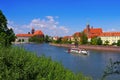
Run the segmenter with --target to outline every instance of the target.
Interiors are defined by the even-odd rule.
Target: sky
[[[85,28],[87,24],[89,24],[95,28],[102,28],[104,32],[115,31],[120,32],[120,0],[0,0],[0,9],[6,17],[8,21],[8,27],[13,28],[13,29],[16,34],[21,33],[26,33],[30,32],[32,28],[35,28],[35,30],[42,30],[45,35],[56,36],[68,36],[73,34],[76,32],[80,32]]]

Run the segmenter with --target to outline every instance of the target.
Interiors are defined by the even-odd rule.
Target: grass
[[[46,58],[45,56],[41,56],[39,57],[33,53],[25,50],[21,48],[15,47],[8,48],[4,48],[0,47],[0,80],[93,80],[89,77],[87,77],[82,74],[83,73],[76,74],[69,70],[65,68],[59,63],[51,60],[51,58]]]

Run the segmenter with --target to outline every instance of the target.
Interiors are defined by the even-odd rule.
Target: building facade
[[[87,36],[88,38],[88,42],[90,42],[92,38],[97,37],[103,33],[102,28],[96,28],[90,27],[89,23],[83,31]]]
[[[17,37],[15,42],[26,43],[28,43],[30,38],[34,36],[43,37],[44,37],[44,35],[42,31],[40,30],[36,30],[35,32],[34,28],[32,28],[31,33],[29,31],[28,34],[16,34],[16,38]]]
[[[107,40],[108,42],[108,44],[111,45],[114,43],[117,43],[118,40],[120,40],[120,32],[103,32],[102,28],[95,28],[91,27],[88,23],[88,25],[86,25],[86,28],[82,31],[87,35],[88,39],[88,42],[91,42],[91,39],[95,37],[97,37],[101,38],[101,39],[103,43],[104,45]],[[77,32],[73,34],[71,38],[73,39],[71,39],[74,43],[75,40],[80,41],[80,39],[81,33],[79,32]],[[68,36],[68,38],[69,38],[69,37]]]
[[[104,45],[107,40],[111,46],[113,43],[117,43],[118,40],[120,40],[120,32],[105,32],[103,33],[99,36],[103,42]]]

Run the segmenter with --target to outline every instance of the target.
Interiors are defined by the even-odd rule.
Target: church
[[[108,41],[110,46],[111,45],[114,43],[117,43],[118,40],[120,40],[120,32],[104,32],[103,33],[102,28],[96,28],[90,27],[89,23],[84,30],[84,31],[87,35],[89,43],[90,42],[92,38],[97,37],[101,38],[101,39],[103,42],[104,45],[106,41]]]
[[[36,32],[34,28],[32,28],[31,33],[29,32],[26,34],[20,33],[22,34],[16,34],[16,38],[17,37],[15,42],[26,43],[28,43],[30,38],[34,36],[37,36],[41,38],[42,37],[44,37],[44,35],[42,31],[40,30],[36,30]]]

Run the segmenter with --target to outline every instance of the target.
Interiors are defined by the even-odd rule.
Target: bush
[[[120,40],[117,41],[117,46],[120,46]]]
[[[91,80],[91,78],[83,76],[82,74],[75,74],[69,70],[65,69],[62,65],[56,62],[54,62],[49,58],[44,57],[46,56],[41,56],[39,57],[36,55],[21,48],[1,48],[0,51],[0,80]]]

